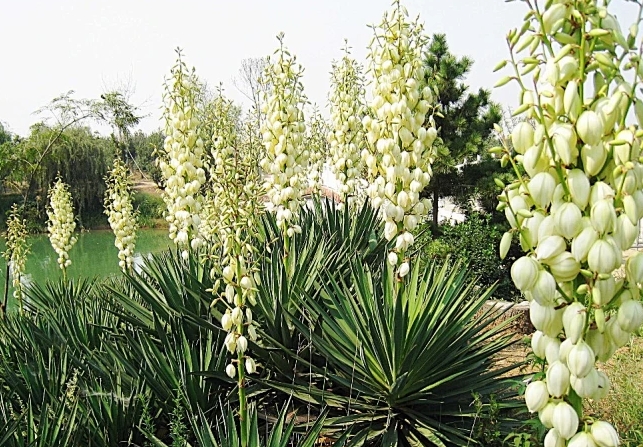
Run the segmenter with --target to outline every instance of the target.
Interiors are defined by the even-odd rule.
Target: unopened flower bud
[[[603,421],[595,421],[591,427],[591,434],[595,442],[598,447],[617,447],[619,444],[619,438],[617,433],[613,426],[607,422]]]
[[[562,402],[557,403],[552,416],[552,426],[557,429],[559,433],[564,439],[571,439],[578,430],[579,420],[578,415],[572,406],[566,402],[562,401]]]
[[[545,407],[549,400],[549,394],[547,388],[547,384],[542,381],[535,381],[530,383],[527,387],[525,391],[525,400],[528,410],[533,413],[539,411]]]

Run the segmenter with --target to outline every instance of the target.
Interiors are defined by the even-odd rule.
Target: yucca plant
[[[19,423],[14,423],[16,434],[3,445],[31,445],[30,435],[43,439],[39,445],[73,445],[109,446],[142,442],[144,438],[138,429],[143,411],[143,401],[132,397],[145,392],[141,375],[130,376],[109,357],[107,347],[115,341],[113,334],[119,323],[107,301],[99,299],[101,285],[93,281],[62,281],[33,285],[26,292],[27,299],[24,316],[11,315],[0,329],[3,344],[0,350],[0,383],[5,399],[4,419],[7,424],[19,414]],[[51,438],[57,430],[62,430],[69,444],[59,444],[56,438]],[[64,423],[52,420],[52,414],[56,414]],[[75,425],[66,421],[76,420]],[[66,402],[62,408],[60,402]]]
[[[481,311],[492,290],[479,291],[464,265],[459,263],[454,266],[431,264],[421,270],[418,262],[399,293],[390,267],[379,279],[359,259],[350,263],[350,280],[335,280],[330,276],[320,285],[321,299],[304,295],[297,302],[307,316],[307,321],[292,320],[301,336],[326,360],[322,368],[299,356],[297,360],[308,367],[316,378],[307,385],[263,382],[306,401],[328,405],[333,410],[327,423],[339,432],[351,428],[356,437],[367,439],[367,445],[403,446],[418,445],[454,446],[476,444],[471,434],[478,415],[474,404],[474,393],[486,404],[493,395],[503,411],[517,404],[507,400],[514,380],[502,377],[515,367],[492,368],[493,357],[512,342],[506,332],[511,320],[497,323],[498,311]]]
[[[141,271],[126,275],[126,280],[122,285],[108,287],[108,292],[119,309],[114,313],[132,329],[117,332],[118,342],[107,348],[114,362],[133,376],[140,375],[153,394],[155,402],[167,416],[171,413],[176,395],[182,395],[188,410],[192,412],[216,410],[233,388],[233,383],[224,373],[226,358],[221,353],[224,335],[211,312],[210,305],[213,296],[210,290],[213,286],[209,273],[212,266],[211,261],[200,259],[198,253],[191,253],[186,261],[177,253],[168,252],[152,256],[141,266]]]
[[[317,197],[312,200],[310,207],[303,208],[296,223],[303,231],[290,239],[290,263],[283,262],[285,255],[285,243],[283,234],[279,231],[274,216],[268,213],[263,219],[258,243],[265,246],[261,261],[261,283],[257,298],[257,305],[253,307],[260,335],[264,342],[261,346],[253,347],[272,377],[287,381],[309,380],[308,376],[302,379],[300,374],[308,371],[309,367],[298,363],[292,353],[297,353],[312,362],[322,364],[324,359],[310,349],[309,343],[301,337],[292,320],[304,321],[298,310],[299,297],[303,295],[312,300],[319,300],[319,284],[327,282],[330,277],[349,279],[350,275],[349,260],[356,258],[373,267],[383,265],[387,252],[387,243],[383,236],[383,226],[377,212],[368,204],[356,209],[340,208],[332,201]]]
[[[248,445],[254,447],[313,447],[318,445],[326,415],[324,412],[309,425],[305,432],[297,431],[295,425],[295,418],[287,412],[288,405],[280,411],[274,421],[268,426],[262,427],[256,406],[251,405],[249,409],[249,416],[250,420]],[[190,428],[194,434],[196,439],[194,443],[187,446],[210,447],[240,447],[241,443],[238,426],[233,408],[226,407],[224,412],[213,417],[207,416],[202,412],[190,415],[189,420]],[[155,447],[168,447],[168,445],[149,432],[148,436]],[[333,444],[336,447],[343,447],[348,439],[346,435]]]

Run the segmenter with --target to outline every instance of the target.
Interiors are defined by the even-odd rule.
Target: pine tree
[[[432,166],[433,176],[429,185],[425,192],[433,200],[433,226],[437,229],[438,217],[438,202],[440,198],[463,193],[461,188],[466,188],[466,184],[458,174],[457,166],[467,162],[475,161],[484,150],[484,142],[492,131],[494,123],[498,123],[501,117],[499,106],[491,102],[489,90],[479,89],[477,93],[469,93],[469,86],[463,82],[473,66],[473,60],[466,56],[460,58],[450,53],[445,34],[434,34],[429,44],[426,59],[426,69],[429,84],[437,90],[437,102],[441,107],[441,116],[435,116],[436,127],[441,141],[436,141],[438,156]]]

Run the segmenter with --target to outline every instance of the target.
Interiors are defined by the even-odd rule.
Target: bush
[[[396,300],[390,288],[398,287],[384,261],[389,248],[378,215],[368,204],[355,214],[344,213],[329,202],[318,203],[300,216],[302,232],[291,240],[289,262],[285,263],[285,243],[272,214],[264,215],[256,241],[261,268],[261,287],[253,311],[261,341],[249,345],[261,368],[246,384],[256,410],[252,433],[274,433],[282,439],[278,445],[312,445],[318,432],[330,436],[345,433],[342,443],[368,439],[366,445],[395,439],[449,445],[476,443],[471,434],[482,414],[492,414],[493,436],[505,436],[514,422],[505,418],[507,410],[516,406],[509,379],[499,376],[513,368],[490,369],[495,354],[508,344],[508,337],[500,333],[507,323],[496,324],[492,310],[474,318],[491,291],[476,287],[463,267],[436,264],[416,269]],[[234,429],[219,430],[228,407],[237,408],[236,383],[223,372],[230,355],[225,351],[219,319],[225,310],[218,262],[204,253],[193,253],[185,260],[176,252],[146,258],[140,270],[105,283],[72,280],[28,287],[24,315],[9,314],[0,327],[0,444],[11,447],[149,445],[229,446],[224,437]],[[303,416],[294,418],[284,415],[294,411]],[[313,436],[301,438],[310,427]]]
[[[505,260],[499,260],[499,247],[502,236],[506,230],[506,225],[492,223],[490,214],[471,213],[464,222],[454,225],[447,224],[440,226],[435,235],[428,233],[421,238],[422,243],[421,254],[425,260],[432,259],[462,259],[466,261],[472,274],[477,277],[478,284],[484,289],[498,283],[494,294],[494,298],[512,301],[520,300],[520,294],[515,288],[510,276],[510,267],[512,263],[520,254],[520,249],[514,244]]]
[[[137,191],[133,195],[133,207],[139,211],[139,222],[142,227],[153,227],[157,226],[157,220],[162,219],[166,206],[162,198],[158,195]]]

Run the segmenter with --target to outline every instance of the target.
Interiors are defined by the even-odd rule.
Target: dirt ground
[[[140,174],[136,174],[133,179],[134,183],[134,190],[137,191],[149,194],[158,195],[160,196],[162,192],[155,182],[148,178],[143,178]]]

